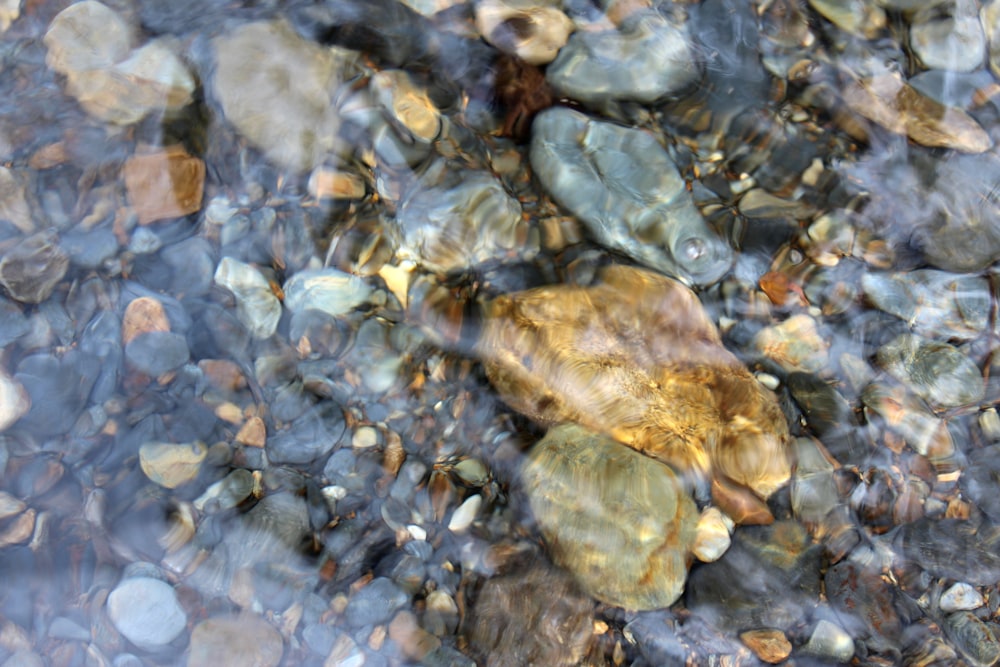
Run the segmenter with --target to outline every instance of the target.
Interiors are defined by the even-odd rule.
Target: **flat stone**
[[[170,332],[170,324],[165,311],[161,302],[153,297],[140,297],[131,301],[126,308],[122,321],[122,343],[126,345],[139,335],[151,332]]]
[[[214,277],[216,283],[230,290],[235,295],[237,306],[237,316],[255,338],[268,338],[275,332],[282,313],[281,304],[268,282],[260,272],[252,266],[229,257],[224,257],[218,265]]]
[[[849,662],[854,655],[855,650],[854,643],[850,635],[838,626],[826,620],[820,620],[806,644],[803,648],[803,652],[809,654],[843,663]]]
[[[59,247],[56,235],[50,232],[40,232],[24,239],[12,248],[8,249],[0,261],[0,282],[14,299],[26,303],[40,303],[48,298],[65,275],[69,267],[69,259],[66,253]]]
[[[30,234],[37,230],[30,205],[27,198],[27,190],[24,175],[10,168],[0,166],[0,219],[7,220],[23,233]]]
[[[333,316],[341,315],[350,311],[367,300],[373,289],[362,279],[335,269],[326,269],[309,269],[300,271],[294,275],[284,284],[285,306],[294,313],[310,309],[319,310]]]
[[[187,665],[191,667],[216,667],[220,665],[233,664],[249,667],[275,667],[280,663],[284,648],[281,634],[263,618],[255,614],[246,613],[239,615],[214,617],[202,621],[192,631]]]
[[[775,629],[762,629],[742,632],[740,636],[741,641],[762,661],[771,664],[780,663],[790,655],[792,648],[791,644],[783,632]]]
[[[107,68],[124,59],[131,50],[133,37],[130,27],[118,14],[103,4],[94,0],[87,0],[71,5],[62,11],[53,19],[43,40],[48,50],[46,64],[60,74],[67,75],[73,71]]]
[[[772,360],[788,371],[803,371],[815,373],[827,367],[829,343],[821,337],[815,320],[807,314],[801,313],[789,318],[781,323],[764,328],[753,338],[752,345],[755,350]]]
[[[152,378],[157,378],[178,368],[188,362],[190,353],[185,337],[175,333],[154,331],[146,333],[139,334],[125,346],[125,357],[130,366],[142,373]]]
[[[164,646],[179,636],[185,629],[187,618],[179,603],[173,587],[160,580],[147,577],[136,577],[123,580],[108,596],[107,605],[108,614],[113,624],[124,637],[143,650],[154,650]]]
[[[409,603],[409,596],[388,578],[380,577],[370,582],[351,597],[345,610],[345,620],[353,629],[387,622],[398,609]]]
[[[146,443],[139,448],[140,465],[147,477],[155,483],[166,488],[176,488],[196,478],[201,469],[201,465],[207,454],[207,447],[201,442],[192,444]]]
[[[153,153],[133,155],[123,165],[123,176],[129,201],[141,224],[146,225],[156,221],[184,216],[198,211],[201,207],[206,165],[201,159],[191,156],[181,146],[174,146]]]
[[[31,398],[20,383],[0,369],[0,432],[4,431],[16,422],[30,410],[31,404]]]
[[[966,611],[976,609],[984,605],[985,601],[983,596],[979,591],[968,584],[960,582],[953,585],[942,594],[939,602],[941,610],[946,612],[961,611]]]

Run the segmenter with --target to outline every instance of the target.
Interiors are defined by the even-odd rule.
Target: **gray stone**
[[[125,346],[125,358],[130,365],[137,370],[151,377],[156,378],[181,366],[189,360],[189,351],[185,337],[171,332],[153,331],[138,335]]]
[[[396,610],[409,603],[409,596],[389,579],[379,576],[352,596],[349,601],[345,611],[345,619],[350,627],[357,628],[384,623],[391,619]]]
[[[109,618],[121,634],[138,647],[147,650],[154,650],[171,642],[184,631],[187,621],[186,615],[179,603],[174,589],[168,584],[160,580],[146,577],[137,577],[124,580],[108,596],[107,606]]]
[[[65,275],[69,266],[69,257],[59,246],[55,234],[50,232],[41,232],[23,240],[12,248],[6,251],[0,262],[0,282],[8,291],[13,298],[24,303],[40,303],[48,298]]]

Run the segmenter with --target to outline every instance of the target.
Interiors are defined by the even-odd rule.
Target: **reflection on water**
[[[994,376],[1000,235],[998,121],[1000,3],[973,0],[830,2],[707,0],[344,0],[243,3],[136,0],[0,0],[0,664],[502,665],[829,664],[993,665],[1000,660],[1000,421]]]

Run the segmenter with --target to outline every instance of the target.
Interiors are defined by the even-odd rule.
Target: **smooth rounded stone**
[[[968,454],[968,461],[959,479],[960,488],[965,495],[976,504],[978,508],[995,522],[1000,522],[1000,495],[998,487],[998,479],[1000,479],[1000,444],[974,450]]]
[[[944,460],[954,454],[954,443],[944,422],[926,406],[925,402],[901,385],[894,383],[873,382],[862,391],[861,398],[864,405],[884,419],[888,429],[902,436],[906,443],[918,453],[934,460]]]
[[[82,626],[68,618],[61,616],[53,619],[49,627],[48,634],[52,638],[72,641],[89,642],[91,639],[91,634],[89,629]]]
[[[248,470],[240,468],[232,471],[224,478],[209,486],[202,495],[192,502],[196,510],[203,511],[208,508],[212,511],[224,511],[236,507],[249,497],[253,490],[254,482],[252,473]]]
[[[842,663],[848,663],[854,655],[855,649],[853,640],[849,634],[837,625],[824,619],[819,621],[806,644],[802,647],[801,651],[806,654]]]
[[[960,275],[934,269],[918,269],[913,271],[896,273],[866,272],[862,277],[862,286],[865,298],[879,309],[907,321],[917,334],[928,337],[966,340],[980,336],[987,329],[991,297],[988,279],[982,276]]]
[[[30,234],[36,231],[36,227],[31,206],[27,195],[29,178],[27,173],[5,167],[0,167],[0,220],[8,221],[24,234]]]
[[[56,235],[52,232],[40,232],[24,239],[6,251],[0,262],[0,282],[7,290],[11,297],[24,303],[38,304],[48,299],[69,268],[69,256],[60,248]]]
[[[172,489],[191,481],[197,477],[208,451],[203,443],[198,442],[193,444],[145,443],[139,449],[140,466],[149,479],[160,486]]]
[[[994,2],[989,3],[984,3],[980,11],[980,16],[988,43],[988,57],[989,67],[994,75],[1000,76],[1000,6]]]
[[[238,318],[255,338],[267,338],[274,334],[281,316],[282,309],[281,304],[268,282],[258,270],[249,265],[229,257],[224,257],[220,262],[215,272],[214,279],[216,283],[232,292],[236,300]]]
[[[809,5],[830,22],[849,33],[868,39],[874,39],[886,24],[886,14],[876,3],[864,3],[839,0],[809,0]]]
[[[118,14],[103,4],[94,0],[87,0],[71,5],[59,13],[51,22],[44,38],[44,42],[48,50],[46,62],[49,67],[64,75],[72,71],[108,68],[126,58],[131,50],[134,36],[131,28]]]
[[[31,326],[20,305],[0,295],[0,348],[3,348],[31,331]]]
[[[62,236],[60,246],[67,253],[72,264],[85,269],[99,269],[115,256],[119,249],[119,243],[110,227],[83,232],[74,230]]]
[[[309,309],[319,310],[333,316],[345,314],[368,300],[373,290],[362,278],[330,268],[301,270],[284,283],[285,305],[293,314]]]
[[[714,562],[724,554],[731,544],[731,534],[734,527],[733,522],[716,507],[708,507],[700,515],[696,529],[696,536],[692,551],[693,555],[702,562]]]
[[[571,423],[553,427],[532,450],[520,473],[535,517],[556,563],[571,572],[585,592],[606,603],[631,609],[649,609],[670,606],[683,592],[697,521],[697,509],[671,468],[605,437]]]
[[[740,633],[740,639],[761,661],[771,664],[777,664],[785,660],[791,654],[792,646],[783,632],[775,629],[761,629],[759,630],[751,630]]]
[[[592,641],[594,610],[593,602],[582,594],[573,579],[565,573],[546,564],[544,560],[536,559],[531,566],[487,580],[470,607],[471,621],[467,624],[470,647],[485,665],[550,665],[554,667],[568,667],[580,664]]]
[[[467,458],[456,464],[453,469],[454,473],[465,483],[475,487],[483,487],[489,480],[490,476],[490,472],[486,465],[477,459],[471,458]]]
[[[955,0],[948,3],[948,12],[943,17],[936,7],[919,11],[911,17],[910,36],[910,46],[926,68],[958,72],[970,72],[981,67],[987,54],[986,37],[980,20],[978,3],[973,0]]]
[[[125,357],[130,366],[140,372],[153,378],[159,377],[182,366],[189,361],[189,351],[185,337],[179,334],[168,332],[155,331],[138,335],[125,346]]]
[[[62,435],[70,431],[86,404],[92,388],[101,371],[100,362],[93,357],[71,349],[59,358],[42,353],[25,357],[18,365],[15,378],[33,399],[31,409],[21,419],[18,425],[40,436]]]
[[[179,603],[174,588],[162,580],[146,577],[135,577],[123,580],[108,596],[107,609],[109,617],[117,630],[127,639],[139,648],[146,650],[155,650],[168,644],[180,635],[186,627],[187,617]]]
[[[249,667],[275,667],[280,664],[284,649],[281,635],[271,624],[257,614],[245,614],[210,618],[201,622],[192,630],[187,664],[191,667],[215,667],[219,665],[234,664]]]
[[[597,120],[565,107],[554,107],[539,114],[533,123],[530,156],[532,169],[548,193],[560,204],[582,220],[590,234],[601,245],[621,252],[658,271],[686,279],[698,285],[708,285],[717,281],[732,267],[733,255],[731,247],[711,230],[696,208],[677,169],[666,152],[650,134],[640,130]]]
[[[984,605],[985,600],[982,594],[977,590],[968,584],[959,582],[948,588],[941,596],[939,603],[940,609],[945,612],[964,611],[976,609]]]
[[[822,371],[829,363],[828,352],[830,345],[820,334],[816,320],[806,313],[799,313],[779,323],[760,330],[754,337],[751,343],[752,350],[770,359],[789,372],[801,371],[815,373]]]
[[[125,183],[127,199],[140,225],[148,225],[157,221],[183,217],[200,210],[203,197],[206,164],[201,159],[188,154],[182,146],[176,145],[165,148],[134,154],[128,158],[122,168],[122,176]]]
[[[0,520],[4,520],[21,513],[28,507],[23,501],[12,495],[4,491],[0,491]],[[3,466],[0,466],[0,470],[2,470]]]
[[[306,464],[319,460],[328,455],[341,439],[347,427],[341,407],[329,400],[310,407],[285,428],[269,434],[265,447],[268,457],[273,463]]]
[[[280,167],[301,171],[316,167],[338,148],[339,117],[333,101],[340,83],[351,76],[355,54],[323,47],[301,37],[284,21],[247,23],[211,40],[217,60],[211,90],[221,106],[224,117]]]
[[[367,389],[377,393],[388,391],[395,383],[399,376],[405,358],[392,347],[389,338],[389,326],[378,318],[369,318],[359,327],[349,363],[358,374]]]
[[[971,522],[955,519],[935,519],[924,517],[901,526],[892,546],[901,565],[912,563],[925,570],[934,577],[943,577],[977,586],[994,586],[1000,579],[1000,554],[995,540],[989,541]]]
[[[144,296],[133,299],[126,308],[122,318],[122,343],[127,344],[141,334],[153,332],[170,332],[170,323],[163,305],[158,299],[148,296]]]
[[[734,532],[732,545],[718,561],[700,565],[692,570],[685,596],[686,607],[718,628],[791,628],[807,617],[820,599],[820,570],[823,553],[823,545],[813,544],[805,528],[794,521],[781,521],[768,526],[743,527]]]
[[[839,501],[839,493],[834,476],[836,464],[816,441],[807,437],[795,438],[796,469],[792,479],[790,492],[793,513],[799,520],[812,524],[820,522]]]
[[[362,588],[350,598],[344,613],[347,624],[353,628],[357,628],[384,623],[390,620],[396,611],[409,603],[410,597],[392,581],[383,577],[378,577]]]
[[[546,70],[546,80],[559,92],[586,105],[599,108],[615,101],[630,101],[649,104],[683,90],[697,79],[700,73],[687,30],[654,11],[637,11],[616,29],[601,31],[581,31],[573,34]]]
[[[927,340],[914,335],[902,334],[879,349],[877,354],[878,362],[886,371],[936,408],[948,408],[977,404],[984,396],[985,388],[981,373],[976,365],[956,348],[946,343]]]
[[[540,0],[481,0],[475,4],[475,22],[477,30],[486,41],[505,53],[513,55],[531,65],[543,65],[551,62],[566,43],[575,26],[557,3]]]
[[[4,431],[26,414],[31,409],[31,398],[23,386],[15,379],[6,374],[1,368],[0,370],[0,432]]]
[[[827,450],[838,462],[859,464],[868,453],[869,448],[860,434],[861,428],[853,409],[834,384],[829,383],[818,376],[810,373],[792,372],[785,379],[785,383],[791,396],[802,410],[807,424],[814,434],[818,436]],[[814,468],[808,472],[820,472]],[[806,472],[800,464],[799,470]]]
[[[415,187],[406,196],[398,211],[391,229],[399,258],[412,260],[431,270],[443,273],[466,270],[486,263],[518,258],[530,259],[539,250],[537,237],[523,218],[520,204],[507,191],[498,179],[488,172],[449,170],[441,160],[431,166]]]
[[[468,498],[456,509],[448,523],[448,529],[455,533],[463,533],[470,527],[475,519],[482,504],[482,496],[475,494]]]
[[[440,112],[428,96],[426,91],[417,87],[408,73],[403,70],[382,70],[372,76],[369,83],[373,98],[383,109],[394,126],[404,131],[411,140],[428,143],[436,139],[441,129]]]
[[[404,656],[411,660],[421,660],[430,653],[441,646],[441,640],[421,627],[418,623],[415,615],[407,611],[399,611],[388,626],[389,638],[399,646]]]
[[[1000,661],[1000,627],[993,623],[985,622],[969,611],[958,611],[946,615],[942,624],[946,634],[962,654],[976,667],[990,667]]]

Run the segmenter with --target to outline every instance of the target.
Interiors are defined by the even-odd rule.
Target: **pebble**
[[[378,444],[379,439],[378,432],[374,427],[368,426],[363,426],[356,429],[352,438],[352,447],[359,449],[364,449],[372,447]]]
[[[122,169],[128,200],[142,226],[156,221],[184,216],[199,211],[201,207],[205,175],[205,164],[201,159],[191,156],[180,146],[172,146],[163,150],[134,155],[127,160]]]
[[[436,139],[441,130],[440,112],[428,96],[426,91],[417,86],[409,74],[403,70],[382,70],[371,77],[369,85],[375,102],[380,105],[393,123],[405,133],[410,141],[429,143]]]
[[[30,332],[31,326],[20,305],[0,295],[0,347],[5,347]]]
[[[124,580],[113,589],[107,599],[107,609],[109,617],[117,630],[128,640],[142,650],[155,650],[171,642],[183,632],[187,623],[187,617],[179,602],[174,588],[160,580],[147,577],[135,577]]]
[[[701,514],[698,521],[695,540],[691,553],[702,562],[713,562],[719,559],[731,545],[731,533],[734,527],[733,521],[725,515],[716,507],[708,507]]]
[[[974,610],[984,605],[985,601],[983,596],[979,591],[968,584],[959,582],[948,588],[941,596],[939,603],[941,610],[945,612],[963,611]]]
[[[152,332],[139,334],[125,346],[125,357],[131,367],[152,378],[158,378],[169,372],[177,369],[188,362],[190,353],[185,337],[177,333],[154,331]]]
[[[397,610],[409,603],[410,599],[407,594],[389,579],[382,577],[377,577],[361,589],[350,598],[344,613],[347,624],[353,628],[360,628],[372,625],[388,622]]]
[[[0,491],[0,520],[4,520],[21,513],[26,509],[27,505],[21,500],[4,491]]]
[[[448,529],[455,533],[463,533],[470,527],[477,516],[482,503],[482,496],[475,494],[465,500],[454,512],[448,524]]]
[[[806,644],[801,648],[804,653],[846,664],[854,656],[855,648],[854,643],[850,635],[837,625],[824,619],[818,622]]]
[[[7,220],[24,234],[32,234],[36,229],[33,213],[27,197],[27,180],[23,173],[7,167],[0,166],[0,219]]]
[[[307,185],[310,195],[319,200],[327,199],[342,200],[340,199],[355,200],[362,199],[366,192],[365,183],[360,176],[352,173],[320,166],[313,170]]]
[[[247,470],[238,468],[229,473],[226,477],[209,486],[202,495],[193,501],[194,508],[202,512],[209,506],[218,511],[222,511],[236,507],[249,497],[253,491],[255,482],[252,473]]]
[[[122,320],[122,343],[126,345],[139,335],[152,332],[170,332],[170,324],[163,306],[160,301],[152,297],[141,297],[131,300],[125,310]]]
[[[102,366],[97,359],[88,356],[77,350],[70,350],[58,358],[45,353],[31,355],[22,359],[18,365],[15,380],[22,385],[29,396],[45,397],[45,402],[35,401],[28,412],[22,418],[18,425],[40,436],[62,435],[70,431],[84,407]]]
[[[221,106],[225,118],[279,166],[304,172],[320,165],[329,153],[335,153],[341,141],[338,137],[339,117],[333,102],[340,81],[351,78],[353,54],[324,47],[300,37],[286,21],[259,21],[244,24],[213,39],[216,67],[211,90]],[[260,53],[268,53],[267,59],[260,59]]]
[[[431,652],[441,646],[441,640],[420,627],[415,616],[410,611],[399,611],[388,626],[388,637],[399,646],[404,656],[411,660],[420,661]]]
[[[821,336],[815,319],[803,312],[792,316],[778,324],[763,328],[755,335],[751,344],[753,349],[780,365],[784,369],[789,372],[800,371],[816,373],[827,367],[829,363],[828,352],[830,344]]]
[[[57,236],[52,232],[40,232],[24,239],[6,251],[0,262],[0,282],[7,290],[11,297],[24,303],[38,304],[48,299],[65,275],[69,267],[69,256],[59,247]]]
[[[35,531],[37,513],[35,509],[30,508],[15,518],[5,523],[0,529],[0,549],[10,546],[25,543],[30,539]]]
[[[239,615],[214,617],[202,621],[192,630],[187,664],[191,667],[214,667],[227,664],[237,664],[249,667],[275,667],[281,663],[284,648],[282,637],[270,622],[255,614],[245,613]]]
[[[1000,627],[994,623],[984,622],[971,612],[967,611],[959,611],[948,614],[944,619],[943,627],[947,636],[952,639],[959,650],[975,667],[988,667],[996,664],[1000,659]]]
[[[574,24],[567,15],[557,7],[541,3],[528,4],[509,2],[505,0],[484,0],[475,4],[475,20],[476,28],[486,41],[506,53],[514,55],[530,65],[543,65],[551,62],[566,43],[574,28]]]
[[[139,450],[139,457],[142,470],[150,480],[162,487],[173,489],[191,481],[197,477],[208,451],[204,443],[182,444],[160,443],[144,443]]]
[[[300,271],[291,277],[283,286],[286,308],[294,314],[308,309],[319,310],[333,316],[345,314],[367,301],[372,292],[371,287],[359,277],[329,268],[324,269],[309,269]]]
[[[267,338],[274,334],[281,316],[282,309],[281,304],[270,285],[261,273],[253,267],[230,257],[224,257],[220,262],[214,276],[215,282],[233,293],[236,299],[237,316],[255,338]]]
[[[15,379],[6,374],[1,368],[0,370],[0,432],[5,431],[29,411],[31,406],[31,398],[23,386]]]
[[[774,629],[746,630],[739,635],[742,642],[762,661],[771,664],[778,664],[787,658],[791,654],[792,646],[783,632]]]
[[[973,0],[957,0],[948,3],[948,14],[942,17],[934,6],[918,12],[911,18],[910,37],[910,46],[926,68],[957,72],[971,72],[981,67],[985,59],[987,50],[986,37],[980,20],[978,3]]]
[[[903,334],[878,349],[878,363],[898,380],[930,403],[933,407],[946,409],[960,406],[977,404],[984,396],[985,389],[981,374],[977,366],[956,348],[946,343],[927,340],[914,335]]]

